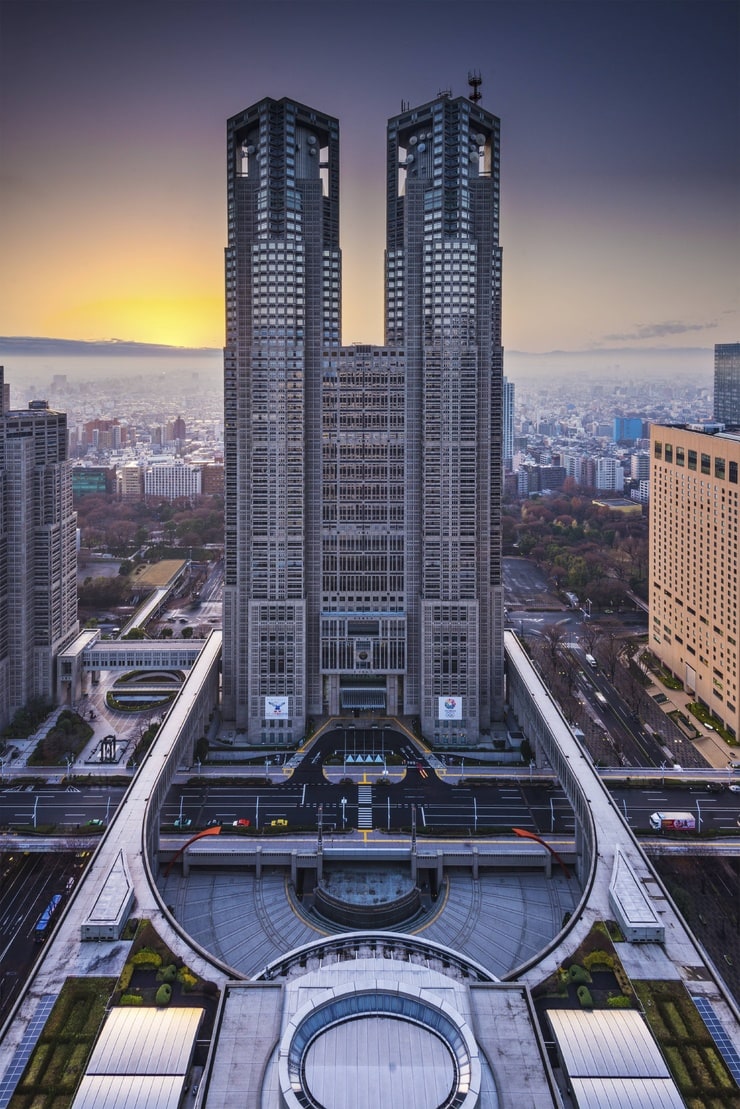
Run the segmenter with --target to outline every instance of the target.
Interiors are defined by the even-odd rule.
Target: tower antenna
[[[469,100],[476,104],[480,100],[482,95],[480,91],[480,87],[482,83],[482,78],[479,70],[470,70],[468,73],[468,83],[471,90],[469,96]]]

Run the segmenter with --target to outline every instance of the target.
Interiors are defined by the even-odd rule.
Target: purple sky
[[[123,340],[217,347],[223,343],[223,248],[225,244],[225,119],[263,96],[294,98],[340,117],[344,341],[382,342],[382,258],[384,242],[385,122],[406,101],[424,103],[444,87],[464,96],[469,68],[483,72],[483,105],[502,118],[502,244],[504,248],[504,341],[508,348],[530,351],[709,346],[740,339],[740,7],[734,0],[469,2],[321,3],[149,0],[143,3],[0,0],[0,335]]]

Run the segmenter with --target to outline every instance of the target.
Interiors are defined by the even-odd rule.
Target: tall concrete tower
[[[469,99],[444,96],[392,119],[388,127],[388,203],[385,347],[340,347],[340,259],[338,245],[338,121],[290,100],[265,100],[228,121],[228,245],[226,253],[225,448],[226,556],[224,603],[223,713],[251,743],[289,744],[302,739],[309,715],[417,716],[426,737],[450,745],[477,743],[503,713],[503,616],[500,530],[502,466],[501,252],[499,246],[499,120],[478,107],[477,85]]]
[[[499,120],[478,106],[476,86],[470,99],[446,95],[392,118],[387,128],[386,347],[403,346],[406,364],[405,433],[406,496],[405,539],[408,660],[405,688],[405,711],[419,715],[424,735],[438,742],[475,742],[503,712],[503,607],[501,545],[502,434],[501,251],[499,244]]]
[[[265,99],[227,121],[228,243],[226,250],[225,449],[225,548],[223,712],[254,743],[290,743],[303,738],[308,713],[322,709],[318,664],[321,538],[321,463],[322,351],[340,345],[340,259],[338,235],[338,120],[292,101]]]
[[[55,695],[54,661],[58,652],[72,640],[78,629],[76,579],[76,515],[72,508],[71,469],[67,454],[67,415],[49,409],[46,401],[32,401],[27,410],[10,410],[4,384],[4,370],[0,366],[0,395],[3,399],[0,414],[0,728],[5,726],[16,711],[35,698],[53,699]]]

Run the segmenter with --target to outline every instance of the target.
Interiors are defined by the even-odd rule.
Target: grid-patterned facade
[[[403,344],[406,361],[406,572],[408,663],[405,686],[405,711],[419,715],[424,733],[438,742],[474,743],[503,712],[503,615],[501,533],[503,354],[501,344],[501,252],[499,244],[499,120],[469,100],[441,95],[437,100],[389,120],[387,155],[386,345]]]
[[[290,742],[303,737],[307,713],[321,711],[321,684],[317,665],[306,665],[319,654],[321,445],[322,351],[340,342],[340,257],[338,243],[338,121],[292,101],[266,99],[227,121],[228,237],[226,259],[225,440],[225,548],[223,712],[255,742]]]
[[[738,610],[740,599],[740,579],[738,575],[738,531],[740,480],[740,436],[719,431],[716,427],[666,426],[654,425],[651,431],[650,520],[650,646],[666,667],[719,719],[733,736],[740,736],[740,669],[738,665]]]
[[[375,709],[393,714],[403,711],[403,676],[406,665],[404,542],[404,363],[401,351],[375,347],[357,346],[327,353],[324,363],[323,411],[322,572],[321,653],[324,712],[334,714],[356,709]]]
[[[3,410],[0,416],[0,728],[23,706],[33,698],[53,699],[55,691],[54,662],[59,651],[70,642],[78,630],[76,578],[76,515],[72,507],[71,465],[67,456],[67,431],[66,414],[50,411],[45,401],[33,401],[27,410]],[[4,377],[0,366],[0,386]]]
[[[504,376],[503,381],[502,407],[503,411],[502,418],[502,449],[504,468],[504,472],[511,472],[513,468],[514,442],[514,419],[515,385]]]
[[[228,121],[228,244],[226,253],[225,445],[225,550],[223,711],[254,743],[294,742],[302,737],[308,715],[359,711],[420,716],[423,733],[442,743],[475,743],[503,713],[503,608],[500,531],[502,464],[501,252],[499,246],[499,121],[470,101],[445,96],[390,121],[388,132],[388,230],[386,264],[386,347],[340,347],[340,257],[338,247],[338,126],[336,120],[289,100],[264,100]]]
[[[715,344],[714,365],[714,420],[730,426],[740,426],[740,343]]]
[[[201,492],[202,471],[200,467],[176,461],[171,463],[158,463],[147,468],[144,474],[144,492],[146,497],[169,499],[188,498],[199,496]]]

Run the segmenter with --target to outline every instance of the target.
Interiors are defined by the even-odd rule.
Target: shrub
[[[143,947],[130,960],[133,965],[139,967],[146,967],[152,969],[157,969],[161,966],[163,961],[162,956],[151,948]]]
[[[173,963],[160,968],[157,973],[156,978],[157,981],[171,984],[177,979],[177,969]]]
[[[168,983],[163,983],[156,992],[155,1001],[156,1005],[162,1007],[168,1005],[171,999],[172,993],[172,986]]]
[[[133,963],[127,962],[124,967],[119,978],[118,987],[121,991],[127,990],[130,984],[134,969]]]
[[[689,1038],[688,1031],[680,1013],[675,1003],[671,1001],[666,1001],[661,1007],[662,1014],[666,1023],[671,1029],[674,1035],[680,1040],[685,1040]]]
[[[722,1059],[718,1055],[713,1047],[704,1047],[702,1050],[707,1065],[711,1071],[715,1083],[720,1086],[729,1089],[733,1087],[733,1082]]]
[[[613,955],[602,949],[597,949],[583,956],[583,964],[590,972],[596,968],[615,971],[617,964],[617,960]]]
[[[195,988],[198,983],[198,978],[190,971],[188,967],[184,966],[177,972],[177,977],[184,991],[188,992]]]
[[[120,1005],[130,1007],[143,1005],[143,996],[136,994],[122,994],[120,1001]]]
[[[577,997],[582,1007],[587,1008],[593,1008],[593,999],[591,993],[586,985],[580,985],[577,989]]]
[[[620,963],[616,963],[614,970],[615,976],[618,984],[623,993],[630,995],[634,992],[629,977]]]
[[[572,964],[568,970],[568,974],[570,982],[576,984],[588,984],[591,980],[591,976],[584,968],[577,964]]]
[[[611,1009],[626,1009],[631,1007],[631,998],[623,993],[618,995],[610,995],[607,999],[607,1007]]]

